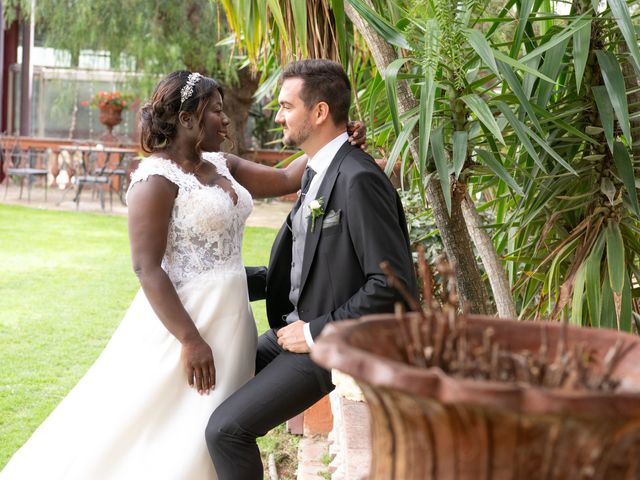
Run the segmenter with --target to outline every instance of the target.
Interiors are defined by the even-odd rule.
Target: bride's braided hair
[[[222,88],[215,80],[203,76],[194,86],[192,95],[181,104],[181,90],[185,85],[191,72],[187,71],[177,71],[169,74],[158,83],[149,101],[140,108],[139,115],[140,143],[141,149],[147,153],[152,153],[168,146],[174,139],[177,131],[178,117],[180,111],[193,113],[200,128],[196,144],[196,150],[200,151],[200,145],[204,139],[203,120],[204,113],[213,94],[216,90],[223,96]]]

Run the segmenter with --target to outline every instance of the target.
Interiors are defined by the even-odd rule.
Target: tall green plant
[[[640,113],[640,105],[628,102],[627,97],[639,89],[640,55],[637,46],[637,35],[628,5],[621,0],[610,0],[604,9],[596,11],[590,1],[573,1],[569,26],[555,26],[547,32],[562,35],[573,25],[586,27],[576,31],[553,49],[549,49],[541,59],[541,67],[554,73],[559,83],[549,92],[534,85],[527,93],[548,118],[549,136],[556,150],[579,173],[578,177],[564,175],[556,168],[545,174],[533,169],[524,195],[517,204],[503,205],[502,231],[496,237],[499,242],[509,245],[515,289],[524,317],[567,317],[573,324],[599,326],[630,330],[639,311],[638,299],[640,292],[632,287],[638,280],[640,246],[638,239],[640,212],[637,187],[640,159],[632,157],[630,147],[640,139],[632,137],[630,118]],[[628,61],[636,67],[625,84],[621,66]],[[540,46],[544,40],[542,36],[537,41]]]
[[[386,76],[390,103],[397,103],[393,88],[401,77],[411,82],[420,103],[419,109],[403,117],[390,107],[396,141],[391,150],[391,159],[400,158],[417,124],[419,131],[420,154],[413,164],[421,179],[437,174],[450,210],[457,189],[468,188],[481,209],[491,212],[496,220],[492,226],[495,247],[509,262],[509,273],[522,318],[557,318],[563,314],[576,323],[630,330],[632,317],[638,313],[638,266],[638,165],[629,149],[634,143],[630,125],[640,105],[626,101],[639,88],[637,35],[631,11],[623,0],[611,0],[603,10],[594,12],[592,2],[574,2],[569,15],[561,16],[552,10],[540,15],[541,2],[505,2],[503,10],[494,16],[479,11],[475,1],[412,1],[407,7],[412,26],[401,32],[414,48],[400,58]],[[515,8],[518,14],[514,35],[503,35],[503,27],[513,28],[506,16]],[[634,67],[625,80],[621,71],[625,61]],[[376,13],[367,9],[361,6],[373,26]]]
[[[342,59],[345,64],[348,56],[344,12],[342,1],[310,0],[287,0],[245,1],[219,0],[226,13],[229,23],[235,34],[236,38],[246,51],[249,58],[254,64],[274,53],[278,54],[281,64],[292,59],[311,58],[328,58],[336,60]]]

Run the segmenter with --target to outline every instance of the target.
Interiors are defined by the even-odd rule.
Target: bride
[[[307,158],[301,157],[284,169],[265,167],[218,151],[226,137],[229,120],[223,111],[223,89],[213,80],[196,73],[173,72],[158,83],[150,101],[140,109],[141,148],[150,155],[133,174],[127,196],[129,233],[133,266],[142,286],[104,351],[82,379],[14,456],[0,474],[0,480],[64,479],[93,480],[136,480],[141,479],[192,480],[217,478],[206,448],[204,430],[210,414],[221,402],[253,376],[257,334],[248,299],[247,280],[241,257],[242,238],[245,221],[252,209],[252,197],[278,196],[297,191]],[[363,143],[363,129],[357,128],[353,142]]]

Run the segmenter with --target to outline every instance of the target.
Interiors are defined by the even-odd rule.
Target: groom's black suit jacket
[[[346,142],[339,150],[327,170],[316,197],[324,200],[324,215],[317,219],[312,233],[309,222],[305,245],[298,310],[301,319],[310,323],[310,330],[314,340],[328,322],[356,318],[367,314],[393,311],[394,303],[401,298],[389,285],[379,265],[385,259],[411,292],[416,292],[416,284],[404,212],[398,195],[388,178],[369,155]],[[267,313],[272,329],[286,326],[284,319],[294,308],[289,299],[292,250],[291,216],[288,216],[273,245],[266,281]],[[339,216],[339,222],[327,220],[334,212]]]

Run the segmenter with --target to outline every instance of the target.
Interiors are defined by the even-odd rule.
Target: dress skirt
[[[216,373],[216,385],[209,395],[200,395],[188,385],[180,360],[181,344],[169,333],[153,311],[143,292],[139,291],[118,328],[102,353],[86,374],[35,432],[22,448],[18,450],[0,474],[0,480],[143,480],[210,480],[216,477],[206,446],[204,431],[211,413],[225,399],[253,376],[257,339],[256,325],[249,304],[244,269],[224,272],[205,272],[177,289],[178,294],[201,334],[213,350]]]

